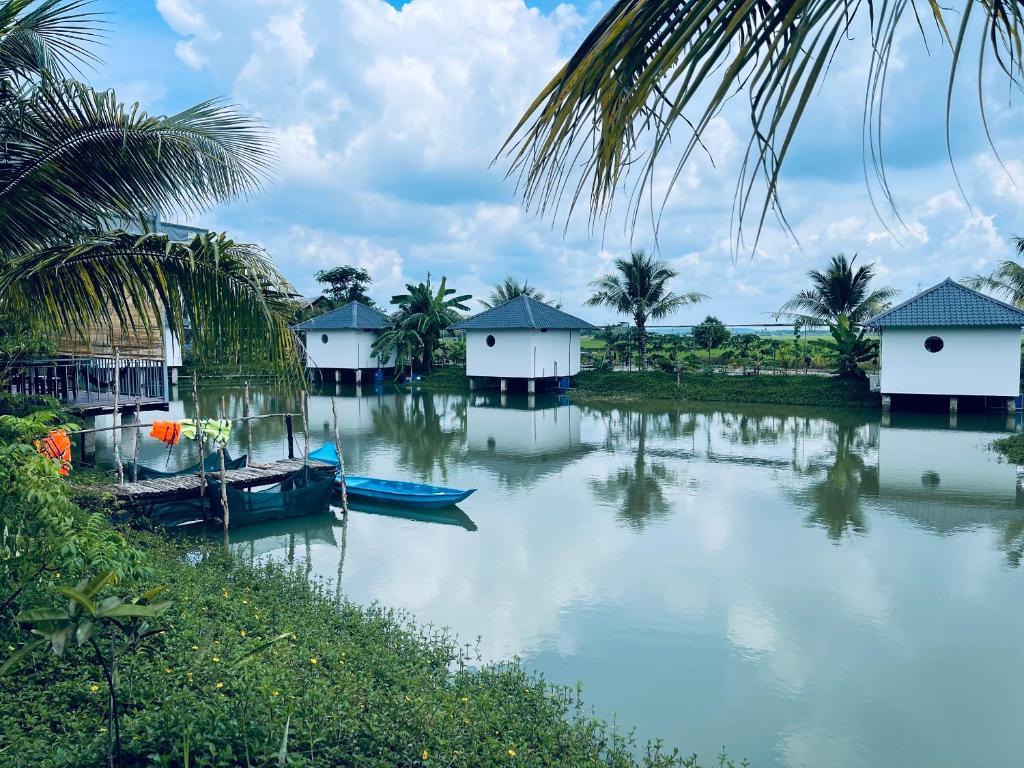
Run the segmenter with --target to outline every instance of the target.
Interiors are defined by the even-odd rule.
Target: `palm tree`
[[[120,103],[112,91],[97,91],[69,78],[81,63],[95,59],[87,47],[98,38],[96,15],[88,11],[89,0],[8,0],[0,3],[0,315],[26,318],[57,336],[82,335],[88,321],[108,323],[114,315],[127,327],[150,326],[164,314],[172,330],[183,338],[183,317],[190,316],[199,342],[265,350],[275,362],[294,364],[297,359],[284,296],[293,291],[265,254],[257,247],[239,244],[224,235],[204,235],[185,243],[171,243],[162,235],[129,233],[123,228],[161,209],[195,214],[215,204],[250,195],[259,190],[272,158],[262,125],[223,102],[207,101],[171,116],[156,117]]]
[[[1024,72],[1019,47],[1024,28],[1021,0],[962,1],[956,9],[931,0],[926,4],[844,0],[774,3],[703,0],[614,0],[602,18],[530,105],[502,148],[511,163],[510,174],[518,175],[526,203],[544,212],[557,211],[559,202],[567,199],[570,213],[580,199],[588,202],[592,218],[608,213],[616,192],[627,186],[635,190],[630,205],[636,213],[644,198],[643,188],[653,189],[663,151],[677,159],[673,181],[695,152],[706,151],[702,139],[732,96],[745,91],[751,127],[745,157],[741,163],[734,205],[739,239],[749,206],[757,219],[758,235],[769,212],[777,212],[779,177],[795,134],[841,43],[854,44],[847,33],[866,23],[871,30],[861,55],[869,63],[864,80],[866,157],[889,205],[894,204],[886,183],[880,143],[886,75],[894,45],[910,28],[924,30],[929,17],[952,50],[946,108],[947,122],[954,112],[952,80],[963,63],[960,52],[979,48],[977,83],[993,87],[981,74],[990,61],[1015,85]],[[682,149],[671,140],[677,127],[683,131]],[[983,122],[985,97],[980,99]]]
[[[640,368],[646,369],[647,334],[646,325],[650,319],[662,319],[682,308],[699,302],[707,298],[703,293],[691,292],[677,295],[668,290],[668,283],[679,274],[664,262],[656,259],[641,248],[633,251],[629,259],[617,259],[615,263],[618,274],[608,274],[591,282],[594,293],[586,303],[591,306],[607,306],[622,314],[630,315],[635,325]]]
[[[377,337],[373,343],[372,350],[378,361],[388,361],[393,355],[395,360],[395,378],[397,379],[403,367],[408,366],[409,379],[412,380],[412,364],[417,355],[422,354],[424,343],[419,333],[415,328],[403,326],[399,323],[391,322]]]
[[[811,326],[830,326],[835,324],[840,316],[845,316],[852,325],[858,325],[886,308],[899,293],[896,289],[887,287],[872,289],[871,283],[875,276],[873,263],[854,268],[857,256],[849,259],[841,253],[832,257],[824,271],[813,269],[806,273],[812,282],[813,288],[802,290],[783,305],[775,315],[776,319],[784,317]]]
[[[974,290],[987,291],[1001,297],[1008,302],[1020,308],[1024,308],[1024,267],[1015,261],[1007,260],[999,263],[995,269],[988,275],[977,275],[963,279],[963,283]],[[1013,239],[1018,256],[1024,256],[1024,238],[1017,237]]]
[[[447,287],[447,278],[443,276],[437,291],[433,290],[429,273],[426,282],[417,284],[407,284],[408,293],[391,297],[391,303],[400,307],[393,321],[404,328],[416,330],[422,341],[421,358],[424,372],[432,370],[435,352],[440,344],[441,336],[450,325],[460,319],[459,310],[468,311],[469,307],[464,303],[473,297],[468,294],[455,296],[456,290]]]
[[[528,280],[521,283],[510,275],[502,282],[495,285],[488,300],[479,299],[482,305],[487,308],[492,308],[524,295],[541,302],[546,302],[545,294],[537,288],[529,285]]]

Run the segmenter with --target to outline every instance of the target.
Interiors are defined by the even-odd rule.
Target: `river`
[[[602,716],[709,758],[723,747],[756,766],[1011,765],[1024,755],[1024,574],[1018,566],[1024,549],[1024,507],[1016,467],[1000,461],[986,445],[1017,426],[1003,416],[927,416],[895,412],[884,423],[877,413],[758,407],[577,406],[555,396],[362,393],[338,390],[337,406],[349,472],[479,489],[460,509],[429,521],[352,512],[347,527],[325,518],[231,531],[232,545],[244,554],[296,559],[323,579],[340,579],[348,599],[406,609],[424,623],[447,626],[491,660],[516,656],[554,682],[583,682],[585,697]],[[251,449],[256,460],[280,459],[287,451],[282,421],[254,422]],[[330,397],[325,392],[309,398],[312,449],[333,438]],[[202,391],[202,415],[242,415],[241,389]],[[283,393],[255,392],[253,413],[296,409],[298,401]],[[142,433],[142,462],[162,467],[168,462],[166,448]],[[171,469],[196,461],[194,446],[181,445],[168,458]],[[143,414],[143,421],[192,415],[191,403],[177,400],[168,414]],[[251,435],[238,426],[229,449],[245,453]],[[109,433],[100,433],[99,462],[110,467]]]

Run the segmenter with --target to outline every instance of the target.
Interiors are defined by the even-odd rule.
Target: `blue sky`
[[[278,144],[280,158],[271,183],[256,199],[221,206],[192,221],[265,246],[299,290],[313,295],[315,270],[343,263],[364,265],[376,278],[371,294],[384,302],[407,281],[446,275],[457,288],[484,297],[490,285],[510,274],[538,285],[570,310],[599,323],[613,319],[606,311],[584,308],[588,282],[635,246],[654,246],[651,222],[641,219],[630,239],[621,205],[603,230],[592,235],[583,219],[552,223],[522,211],[511,183],[489,162],[525,106],[598,17],[603,3],[506,0],[241,0],[99,0],[109,27],[103,62],[88,78],[155,113],[170,113],[206,98],[224,96],[264,119]],[[898,42],[888,89],[885,129],[887,164],[902,220],[877,218],[867,196],[861,160],[861,116],[868,50],[863,33],[846,41],[805,120],[784,178],[782,196],[796,239],[770,225],[756,253],[735,256],[730,246],[730,212],[738,162],[748,135],[742,99],[725,110],[707,136],[717,167],[700,159],[686,169],[668,201],[658,240],[659,255],[679,269],[678,289],[703,291],[711,300],[677,315],[677,323],[697,322],[709,312],[735,324],[762,321],[805,281],[804,273],[840,250],[877,263],[882,280],[908,294],[939,281],[985,269],[1012,255],[1009,238],[1024,231],[1020,217],[1024,191],[1020,116],[993,73],[988,75],[992,129],[1010,173],[1003,172],[987,149],[977,119],[972,70],[959,82],[953,124],[955,155],[970,205],[959,195],[946,154],[944,101],[949,54],[933,37],[929,55],[912,23]]]

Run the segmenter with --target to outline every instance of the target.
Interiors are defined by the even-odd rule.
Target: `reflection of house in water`
[[[1003,420],[980,416],[966,421],[961,417],[957,428],[941,427],[945,420],[931,422],[921,415],[907,414],[905,418],[897,419],[895,413],[892,426],[882,426],[879,436],[878,463],[878,502],[883,509],[922,527],[942,534],[982,527],[994,528],[1002,534],[1008,552],[1013,538],[1019,538],[1024,525],[1024,510],[1016,466],[1003,461],[988,447],[992,441],[1007,434]]]
[[[473,463],[491,469],[509,485],[529,484],[561,469],[586,455],[593,448],[582,443],[580,437],[581,410],[563,398],[553,397],[522,397],[475,394],[467,407],[467,458]]]

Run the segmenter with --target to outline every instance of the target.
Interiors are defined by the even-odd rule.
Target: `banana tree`
[[[833,372],[844,378],[864,378],[866,375],[861,365],[872,362],[878,358],[878,340],[867,338],[865,328],[852,325],[848,317],[841,314],[834,324],[830,325],[830,331],[834,341],[830,344],[836,354],[833,363]]]

